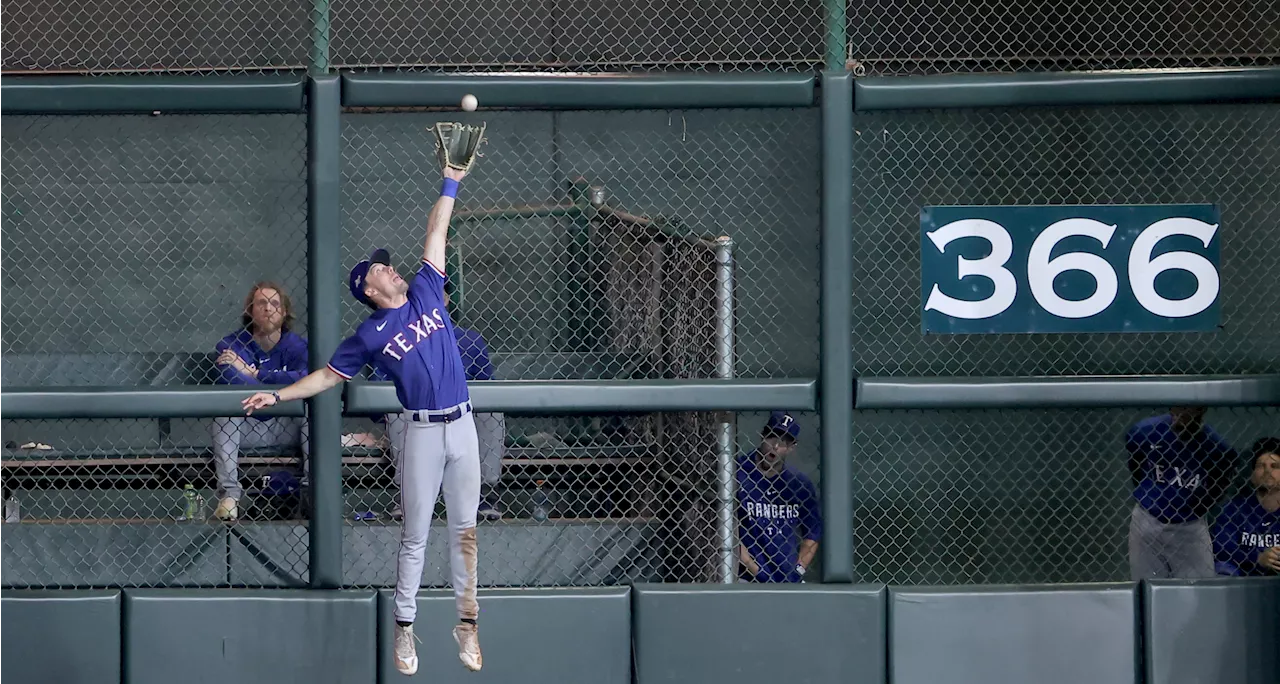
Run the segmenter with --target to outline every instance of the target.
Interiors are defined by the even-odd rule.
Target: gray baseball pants
[[[303,455],[304,475],[309,471],[309,432],[305,418],[273,418],[263,421],[249,417],[220,417],[213,420],[210,425],[210,434],[213,446],[214,463],[219,487],[219,495],[239,500],[243,493],[239,478],[238,460],[240,449],[271,446],[290,446],[301,445]]]
[[[1213,578],[1215,573],[1211,539],[1207,524],[1203,519],[1179,523],[1163,523],[1139,505],[1135,505],[1132,514],[1129,535],[1129,555],[1132,580],[1167,578],[1186,579]]]
[[[395,600],[395,620],[410,623],[416,618],[416,597],[421,585],[428,536],[437,499],[443,491],[448,523],[451,577],[459,619],[478,618],[476,518],[480,497],[480,462],[474,414],[469,411],[451,423],[415,421],[408,419],[413,411],[395,415],[399,420],[395,433],[403,434],[398,460],[397,474],[404,517],[398,554]]]

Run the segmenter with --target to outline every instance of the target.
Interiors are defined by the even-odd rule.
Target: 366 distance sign
[[[1219,211],[1214,204],[1176,205],[937,206],[925,206],[921,212],[922,329],[927,334],[1186,332],[1217,330],[1220,324]]]

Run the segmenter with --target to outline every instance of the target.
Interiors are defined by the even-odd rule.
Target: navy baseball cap
[[[797,421],[788,413],[781,411],[773,411],[770,416],[764,428],[764,432],[769,433],[773,433],[782,436],[787,436],[794,440],[799,438],[800,428]]]
[[[378,249],[370,254],[369,258],[358,263],[351,270],[349,276],[349,285],[352,296],[358,301],[369,306],[373,306],[372,302],[366,297],[363,291],[365,286],[365,279],[370,268],[374,264],[390,265],[389,252],[385,249]]]

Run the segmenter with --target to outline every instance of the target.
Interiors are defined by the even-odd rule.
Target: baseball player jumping
[[[350,270],[349,285],[353,297],[374,311],[337,349],[326,367],[275,393],[257,393],[243,401],[247,413],[285,401],[308,398],[351,378],[369,363],[394,382],[406,426],[401,481],[401,503],[404,515],[397,567],[394,652],[397,670],[406,675],[414,675],[418,666],[413,625],[416,614],[416,599],[424,568],[426,544],[435,503],[443,486],[448,521],[451,573],[460,623],[452,630],[462,663],[473,672],[481,669],[482,660],[477,631],[477,550],[475,530],[481,483],[478,443],[464,367],[444,299],[446,239],[457,191],[483,135],[483,127],[474,130],[443,123],[435,130],[444,164],[441,195],[428,217],[422,264],[412,283],[407,283],[390,264],[389,252],[380,248]]]

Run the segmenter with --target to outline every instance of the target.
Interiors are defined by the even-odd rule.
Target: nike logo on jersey
[[[439,308],[435,308],[430,314],[423,314],[420,319],[407,323],[408,333],[413,336],[413,341],[409,340],[404,331],[393,336],[391,341],[383,348],[382,352],[398,361],[403,359],[404,355],[412,351],[419,342],[427,339],[436,332],[444,329],[444,323]]]
[[[384,322],[381,324],[376,326],[376,330],[380,332],[384,329],[387,324],[388,323]]]

